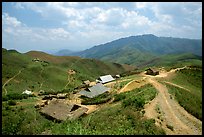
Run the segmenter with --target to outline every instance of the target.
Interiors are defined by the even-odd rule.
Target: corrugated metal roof
[[[83,90],[79,92],[79,94],[92,98],[92,93],[89,91]]]
[[[94,86],[90,88],[89,89],[88,87],[89,91],[83,90],[79,92],[81,95],[88,96],[86,97],[92,98],[101,94],[102,94],[107,91],[111,89],[106,87],[105,87],[100,83],[99,83]]]
[[[100,78],[103,84],[104,83],[109,82],[115,80],[111,75],[104,75],[106,76],[101,76]]]

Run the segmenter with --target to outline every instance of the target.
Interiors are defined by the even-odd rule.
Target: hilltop
[[[71,54],[74,55],[89,58],[94,58],[102,60],[107,60],[112,62],[121,63],[131,64],[132,65],[139,66],[143,63],[152,60],[153,58],[157,58],[168,54],[176,54],[191,53],[200,56],[202,55],[202,42],[201,40],[193,39],[177,38],[167,37],[158,37],[154,35],[150,34],[148,34],[144,35],[132,36],[115,40],[104,44],[98,45],[86,50],[79,52]]]

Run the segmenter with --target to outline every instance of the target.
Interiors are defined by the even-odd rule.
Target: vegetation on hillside
[[[2,116],[2,134],[7,135],[17,135],[21,134],[26,135],[33,135],[40,134],[45,131],[47,134],[66,135],[128,135],[136,135],[140,134],[149,135],[156,135],[165,134],[164,130],[160,128],[155,126],[155,121],[152,119],[143,119],[143,112],[140,108],[142,107],[135,104],[139,104],[136,100],[141,97],[145,103],[151,100],[156,94],[156,90],[150,85],[146,85],[139,89],[136,89],[130,92],[122,93],[125,97],[121,104],[117,101],[110,104],[110,106],[106,106],[101,109],[86,116],[86,115],[76,120],[72,121],[66,121],[59,123],[52,121],[48,120],[37,111],[35,110],[34,105],[36,100],[35,97],[30,98],[21,100],[20,103],[30,103],[25,105],[21,105],[9,106],[8,102],[3,102]],[[127,102],[134,103],[124,106]]]
[[[47,54],[39,52],[32,52],[25,54],[21,54],[14,50],[6,50],[2,48],[2,88],[2,111],[2,135],[36,135],[46,131],[47,134],[66,135],[147,135],[158,135],[165,134],[164,130],[156,126],[154,119],[147,119],[143,117],[144,111],[144,105],[155,98],[157,91],[151,84],[147,84],[139,88],[118,94],[115,92],[133,79],[140,78],[140,76],[136,77],[135,74],[139,73],[143,68],[139,70],[124,66],[116,63],[104,62],[93,59],[84,59],[77,57],[57,57]],[[105,75],[106,74],[121,74],[130,80],[117,83],[112,93],[106,93],[91,99],[83,97],[82,104],[94,105],[99,104],[103,104],[114,98],[112,103],[105,105],[100,109],[88,115],[84,115],[78,119],[73,121],[66,121],[59,123],[47,119],[38,112],[35,108],[35,104],[39,98],[34,95],[23,95],[22,92],[27,89],[37,93],[42,90],[45,91],[41,94],[54,94],[67,92],[71,92],[85,80],[94,80],[101,75]],[[170,94],[190,113],[201,120],[202,120],[202,71],[201,60],[189,58],[188,62],[183,61],[190,55],[186,54],[185,56],[181,55],[176,57],[174,56],[174,55],[167,57],[167,61],[170,57],[174,57],[172,60],[179,60],[184,63],[190,63],[191,64],[194,59],[196,65],[191,67],[191,69],[184,69],[176,72],[176,76],[171,79],[166,79],[172,82],[190,90],[191,92],[166,84]],[[168,67],[174,67],[179,65],[179,61],[174,64],[174,65],[166,63]],[[76,73],[68,76],[68,70],[73,69]],[[40,61],[33,61],[34,58],[39,58]],[[125,73],[123,73],[129,69],[134,70]],[[169,129],[173,130],[172,126],[168,125]],[[11,80],[6,84],[5,84],[7,80]]]
[[[151,61],[154,57],[155,61],[153,62],[156,63],[158,59],[156,58],[162,55],[176,53],[180,54],[183,53],[187,53],[189,52],[193,54],[201,56],[202,54],[202,41],[200,40],[188,39],[175,38],[163,37],[158,37],[151,34],[146,35],[132,36],[115,40],[111,42],[92,47],[92,48],[76,53],[72,54],[79,56],[89,58],[95,58],[97,59],[111,61],[111,62],[124,63],[140,66],[145,62]]]
[[[20,73],[13,80],[9,81],[9,83],[4,86],[3,93],[3,97],[6,93],[5,89],[9,92],[6,94],[21,94],[25,89],[30,90],[37,93],[41,90],[45,91],[45,93],[52,93],[61,92],[65,91],[72,90],[82,84],[83,81],[86,80],[95,81],[95,79],[102,75],[110,74],[114,75],[119,74],[133,68],[127,68],[123,65],[112,63],[99,61],[94,59],[84,59],[77,57],[60,57],[54,56],[41,52],[31,52],[24,54],[19,53],[16,51],[3,49],[2,52],[2,86],[7,81],[18,73]],[[74,70],[77,74],[70,75],[68,74],[68,70]],[[34,61],[35,57],[39,59],[39,61]]]
[[[169,91],[175,98],[182,107],[183,107],[190,113],[199,119],[202,120],[202,68],[198,67],[194,67],[190,69],[183,69],[179,71],[177,71],[176,76],[169,80],[170,81],[187,89],[191,91],[190,92],[183,89],[166,84]]]
[[[139,68],[155,66],[160,67],[164,67],[168,70],[173,68],[177,68],[179,67],[195,65],[198,66],[202,66],[202,57],[200,56],[195,55],[191,53],[185,53],[181,54],[168,54],[160,56],[157,57],[146,61],[142,63],[137,65]]]
[[[79,119],[75,121],[69,122],[67,121],[52,127],[52,133],[55,134],[73,134],[98,135],[156,135],[165,134],[165,133],[162,129],[155,126],[155,122],[152,118],[148,120],[143,118],[143,112],[141,108],[143,107],[144,103],[140,106],[140,101],[137,99],[141,99],[146,103],[154,98],[156,94],[156,90],[150,85],[145,85],[139,89],[135,89],[135,90],[124,93],[118,94],[114,97],[122,96],[126,96],[121,100],[118,100],[112,103],[112,105],[103,108],[86,116]],[[122,100],[122,104],[118,103],[117,102]],[[114,105],[113,103],[117,103],[117,104]]]

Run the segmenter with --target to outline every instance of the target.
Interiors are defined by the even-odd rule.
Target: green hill
[[[161,67],[174,67],[189,66],[191,65],[202,66],[202,57],[191,53],[185,53],[181,54],[172,54],[162,55],[154,58],[142,63],[139,65],[137,66],[141,68],[146,67],[154,66]]]
[[[177,54],[186,53],[190,53],[201,56],[202,54],[202,42],[201,40],[191,39],[178,38],[164,37],[158,37],[154,35],[150,34],[145,35],[133,36],[132,36],[112,41],[105,44],[98,45],[86,50],[77,53],[73,53],[73,55],[75,55],[88,58],[94,58],[102,60],[107,60],[113,62],[130,64],[138,66],[142,63],[150,60],[159,56],[168,54],[172,54],[179,53]]]
[[[84,80],[88,80],[92,81],[99,77],[100,75],[111,74],[113,75],[122,73],[126,71],[134,69],[135,67],[113,63],[105,62],[93,59],[83,59],[79,57],[60,57],[51,55],[41,52],[33,51],[23,54],[13,50],[6,50],[2,48],[2,86],[4,85],[3,93],[7,92],[7,95],[15,93],[20,94],[26,89],[31,90],[37,93],[41,90],[48,92],[57,91],[55,92],[61,91],[64,89],[68,90],[72,90],[76,87],[80,85]],[[73,70],[77,73],[68,77],[68,70]],[[16,77],[7,84],[4,83],[15,76]],[[38,57],[39,61],[32,61]]]

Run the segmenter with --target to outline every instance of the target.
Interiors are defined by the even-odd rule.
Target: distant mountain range
[[[70,53],[63,51],[59,53],[64,53],[63,56],[67,55],[71,55],[78,56],[85,58],[92,58],[119,63],[123,63],[128,64],[139,66],[140,64],[144,64],[144,62],[146,62],[164,55],[171,54],[191,53],[200,56],[202,56],[202,40],[194,39],[179,38],[165,37],[158,37],[154,35],[150,34],[145,34],[147,35],[130,36],[130,37],[123,38],[109,42],[105,44],[102,44],[80,52]]]
[[[55,53],[53,53],[53,55],[60,56],[65,56],[74,54],[75,52],[67,49],[63,49]]]

